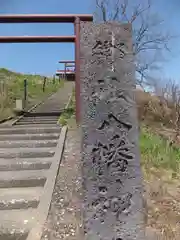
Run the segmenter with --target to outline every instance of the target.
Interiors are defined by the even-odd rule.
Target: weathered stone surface
[[[84,223],[85,239],[90,240],[145,240],[144,236],[142,188],[138,144],[138,130],[136,108],[133,91],[135,87],[135,73],[132,54],[132,47],[131,26],[128,24],[118,24],[112,23],[96,25],[92,23],[81,23],[81,67],[82,133],[83,137],[82,142],[83,157],[82,155],[83,167],[82,172],[83,176],[84,198]],[[112,46],[112,31],[115,37],[114,45]],[[112,63],[116,71],[112,71]],[[114,48],[112,59],[112,47]]]

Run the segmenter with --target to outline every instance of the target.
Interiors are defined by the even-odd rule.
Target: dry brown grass
[[[167,105],[167,103],[159,98],[155,96],[150,95],[150,93],[145,92],[138,90],[136,90],[136,94],[135,94],[138,110],[139,121],[145,121],[146,123],[153,124],[158,124],[156,125],[162,124],[168,126],[172,126],[172,123],[173,109],[171,104]]]

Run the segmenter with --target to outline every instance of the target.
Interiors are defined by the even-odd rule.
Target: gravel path
[[[61,164],[57,178],[50,209],[48,218],[44,228],[44,232],[41,240],[55,240],[60,239],[77,240],[83,240],[83,235],[81,229],[82,224],[81,213],[81,198],[82,194],[81,189],[81,172],[80,149],[80,136],[77,129],[72,129],[68,131],[64,153],[63,159]]]

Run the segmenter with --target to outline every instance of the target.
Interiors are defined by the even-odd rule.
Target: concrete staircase
[[[57,173],[59,167],[65,139],[66,132],[66,128],[61,128],[57,123],[60,113],[65,104],[63,105],[59,103],[62,91],[55,94],[31,113],[17,121],[14,126],[0,125],[0,240],[39,240],[41,237],[41,233],[42,227],[47,216],[53,190]],[[69,97],[66,92],[66,104]]]
[[[22,118],[21,120],[16,123],[16,125],[24,125],[39,124],[56,124],[58,120],[60,114],[60,112],[58,116],[31,116]]]
[[[51,168],[52,162],[56,161],[55,156],[55,152],[59,150],[57,145],[61,131],[61,127],[55,124],[50,126],[45,127],[39,124],[39,126],[35,125],[17,126],[6,128],[0,128],[0,240],[12,240],[27,239],[29,231],[35,227],[38,221],[37,213],[41,214],[38,207],[40,202],[44,195],[45,187]]]

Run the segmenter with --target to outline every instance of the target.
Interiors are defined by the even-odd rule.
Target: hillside
[[[40,101],[41,101],[46,97],[54,92],[61,86],[62,82],[56,81],[54,84],[52,78],[47,78],[46,83],[45,90],[43,93],[43,85],[44,77],[39,75],[35,75],[23,74],[10,71],[9,70],[4,68],[0,68],[0,120],[1,120],[8,117],[13,115],[13,110],[15,106],[16,99],[23,99],[24,95],[24,79],[27,79],[28,87],[27,85],[28,93],[27,104],[26,109],[28,109],[32,106]]]
[[[148,93],[136,90],[136,99],[138,110],[139,123],[141,127],[140,138],[141,164],[144,177],[144,183],[146,192],[145,197],[147,201],[146,209],[147,211],[146,216],[147,224],[147,228],[150,233],[155,232],[152,239],[169,240],[176,240],[180,239],[180,227],[178,223],[179,219],[180,209],[179,201],[180,197],[180,187],[179,183],[180,179],[180,143],[179,126],[177,121],[179,105],[175,106],[172,102],[165,101],[157,96],[153,96]]]

